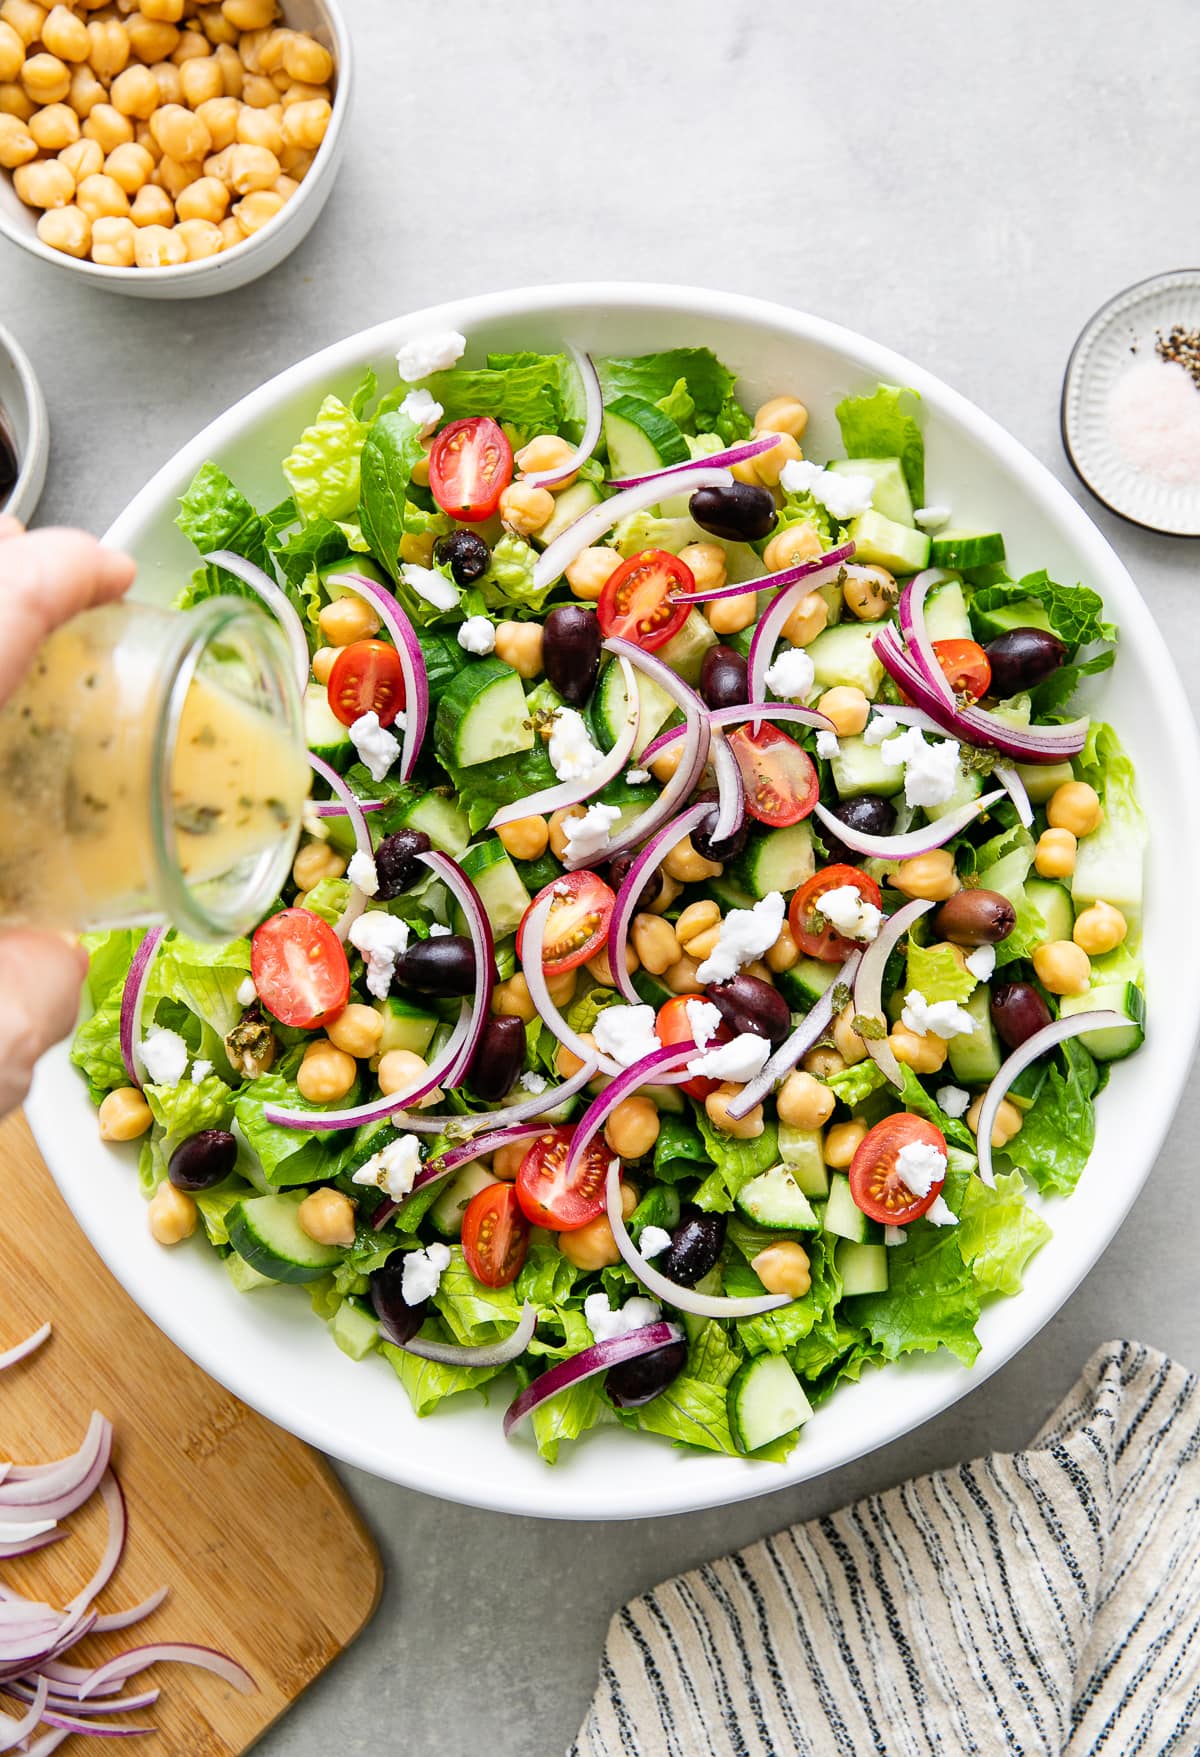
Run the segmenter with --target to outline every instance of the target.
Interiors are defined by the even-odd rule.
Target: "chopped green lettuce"
[[[971,609],[979,611],[989,611],[1008,604],[1033,600],[1043,609],[1052,629],[1074,653],[1078,648],[1097,642],[1113,642],[1117,632],[1114,625],[1104,619],[1104,604],[1099,594],[1084,585],[1063,586],[1051,579],[1046,570],[1042,569],[1024,576],[1018,581],[1000,582],[978,588],[971,598]]]
[[[405,1390],[418,1417],[429,1415],[444,1399],[461,1391],[480,1387],[496,1376],[503,1368],[453,1367],[427,1360],[385,1342],[381,1346],[381,1351],[391,1364]],[[421,1335],[440,1342],[449,1340],[441,1326],[431,1319],[422,1326]]]
[[[842,1283],[835,1266],[833,1244],[819,1232],[804,1237],[802,1244],[810,1260],[811,1286],[807,1294],[778,1309],[753,1318],[737,1320],[735,1327],[739,1338],[747,1353],[753,1355],[765,1352],[780,1354],[787,1353],[816,1327],[823,1317],[830,1315],[841,1296]],[[726,1291],[733,1295],[755,1295],[766,1291],[750,1265],[738,1262],[727,1264],[724,1277]]]
[[[901,1095],[905,1109],[923,1117],[934,1124],[946,1138],[947,1142],[959,1147],[973,1157],[975,1148],[975,1137],[963,1122],[950,1117],[927,1092],[915,1072],[905,1064],[900,1064],[902,1077]]]
[[[976,979],[955,955],[955,949],[949,943],[940,942],[930,946],[922,946],[909,939],[905,992],[916,989],[928,1002],[951,1001],[960,1003],[968,998],[977,985]]]
[[[925,451],[923,434],[915,417],[909,410],[908,402],[919,400],[917,392],[882,382],[872,394],[845,398],[835,408],[847,457],[899,457],[915,507],[923,506],[925,497],[924,473]]]
[[[99,1104],[108,1092],[129,1083],[119,1045],[119,1024],[123,983],[123,978],[113,988],[92,1014],[79,1025],[74,1036],[69,1059],[84,1073],[93,1103]]]
[[[454,1340],[464,1345],[475,1345],[501,1340],[520,1320],[520,1307],[512,1285],[496,1288],[484,1287],[474,1279],[466,1265],[460,1244],[453,1244],[451,1248],[451,1262],[442,1273],[433,1303],[443,1319]]]
[[[418,427],[409,417],[396,410],[379,415],[360,450],[361,494],[359,513],[362,529],[374,555],[394,578],[400,566],[400,541],[406,533],[406,507],[413,468],[424,452]],[[398,592],[407,609],[414,598],[419,621],[428,623],[435,608],[409,591]]]
[[[685,1178],[706,1177],[711,1169],[711,1162],[705,1145],[691,1118],[690,1112],[685,1115],[662,1111],[659,1120],[659,1131],[654,1150],[654,1167],[656,1176],[665,1182],[673,1183]]]
[[[682,408],[680,380],[693,404],[696,429],[717,432],[727,445],[750,434],[751,422],[734,397],[735,377],[708,348],[678,348],[631,358],[598,359],[596,363],[606,402],[611,402],[623,395],[631,395],[656,404],[665,401],[675,406],[667,410],[676,420],[675,408]]]
[[[539,1454],[549,1465],[556,1462],[560,1443],[575,1439],[602,1420],[612,1419],[612,1410],[602,1393],[599,1378],[591,1378],[578,1383],[541,1403],[531,1412],[529,1419]]]
[[[175,523],[202,554],[217,550],[229,550],[261,566],[266,558],[266,522],[218,464],[207,462],[199,470],[182,498]]]
[[[242,1009],[237,1000],[237,991],[250,971],[250,941],[243,939],[215,944],[195,941],[176,933],[167,938],[158,955],[153,973],[151,993],[179,1001],[219,1037],[224,1037],[240,1019]]]
[[[704,1109],[696,1112],[698,1125],[708,1153],[716,1169],[695,1194],[692,1201],[708,1211],[729,1212],[739,1191],[752,1178],[778,1162],[778,1131],[774,1121],[765,1121],[762,1135],[752,1139],[735,1139],[713,1126]]]
[[[233,1105],[233,1093],[227,1084],[214,1073],[197,1082],[187,1078],[172,1086],[158,1086],[148,1083],[142,1088],[156,1123],[164,1130],[163,1149],[168,1158],[176,1145],[193,1134],[205,1129],[228,1127]]]
[[[863,1103],[869,1096],[885,1087],[888,1083],[887,1076],[874,1060],[868,1059],[839,1070],[829,1076],[826,1082],[839,1100],[852,1109]]]
[[[234,1098],[235,1119],[267,1182],[278,1189],[334,1177],[337,1167],[336,1151],[344,1144],[337,1137],[275,1126],[264,1117],[264,1108],[268,1103],[293,1109],[318,1111],[324,1107],[309,1103],[300,1093],[294,1082],[277,1073],[267,1073],[247,1085]],[[337,1108],[350,1107],[359,1101],[361,1077],[337,1104]]]
[[[974,1330],[981,1310],[979,1292],[972,1270],[963,1260],[954,1227],[939,1228],[919,1220],[908,1227],[904,1244],[888,1249],[889,1286],[886,1292],[855,1297],[845,1302],[851,1323],[863,1327],[884,1358],[892,1361],[909,1352],[931,1352],[944,1345],[967,1365],[972,1364],[980,1349]]]
[[[990,1188],[975,1176],[968,1180],[958,1202],[959,1225],[956,1229],[960,1252],[981,1292],[1014,1295],[1021,1291],[1023,1271],[1028,1261],[1051,1236],[1051,1228],[1029,1205],[1023,1180],[1016,1171],[997,1174],[995,1188]]]
[[[538,587],[534,584],[534,567],[537,557],[530,545],[522,538],[506,533],[494,544],[488,568],[475,584],[487,610],[522,610],[536,614],[542,610],[554,583]]]
[[[305,429],[290,454],[283,461],[282,468],[299,512],[306,521],[320,518],[331,521],[351,518],[357,511],[360,494],[360,461],[371,426],[337,396],[329,395],[323,400],[313,422]]]
[[[564,376],[572,371],[563,355],[524,353],[489,355],[485,369],[457,368],[435,374],[425,381],[427,388],[444,409],[447,422],[485,414],[510,430],[519,443],[541,432],[557,433],[563,425],[567,397],[564,392]]]
[[[136,949],[144,935],[144,930],[123,928],[81,935],[81,942],[89,958],[87,982],[88,995],[94,1005],[102,1001],[118,983],[123,985]]]
[[[1095,1136],[1095,1114],[1093,1102],[1100,1080],[1096,1062],[1078,1039],[1069,1039],[1060,1044],[1035,1103],[1026,1114],[1020,1132],[1007,1143],[1002,1152],[1012,1164],[1024,1170],[1043,1193],[1066,1194],[1073,1190],[1089,1159]]]

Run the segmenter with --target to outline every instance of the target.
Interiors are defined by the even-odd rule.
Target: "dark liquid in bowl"
[[[17,461],[14,447],[7,431],[2,414],[0,414],[0,511],[5,507],[15,483],[17,474]]]

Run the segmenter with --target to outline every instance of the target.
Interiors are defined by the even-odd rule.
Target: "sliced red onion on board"
[[[638,853],[617,893],[609,928],[608,949],[609,966],[618,990],[630,1005],[645,1004],[626,968],[625,956],[629,932],[641,893],[649,879],[676,844],[701,826],[712,813],[712,804],[703,803],[689,807],[656,832]],[[615,1072],[618,1064],[613,1063],[603,1071]]]
[[[842,822],[834,813],[818,801],[812,810],[817,819],[848,848],[864,856],[890,860],[900,860],[915,857],[942,847],[965,829],[1005,795],[1003,789],[997,789],[917,828],[899,834],[883,835],[864,832]]]
[[[429,698],[427,674],[423,654],[413,625],[391,592],[377,582],[353,571],[331,576],[327,583],[347,588],[367,600],[378,613],[395,646],[404,678],[405,690],[404,724],[399,761],[399,778],[405,781],[410,779],[421,751],[429,717]]]
[[[522,968],[532,1001],[540,1019],[560,1042],[583,1062],[595,1061],[598,1071],[608,1074],[620,1073],[620,1066],[611,1057],[599,1053],[571,1028],[550,995],[544,971],[543,956],[547,921],[556,899],[552,891],[534,904],[525,921],[521,938],[522,954]]]
[[[307,636],[300,617],[282,587],[261,568],[228,549],[205,554],[205,561],[231,574],[254,591],[280,624],[287,641],[298,690],[302,698],[310,679],[310,656]]]
[[[1000,1105],[1017,1076],[1041,1056],[1068,1039],[1094,1031],[1127,1026],[1128,1020],[1114,1010],[1099,1009],[1054,1020],[1032,1035],[1007,1058],[986,1090],[981,1108],[976,1132],[979,1176],[986,1185],[994,1187],[991,1135]]]
[[[221,1653],[203,1646],[181,1643],[155,1643],[136,1648],[99,1666],[80,1691],[81,1701],[96,1693],[107,1683],[124,1681],[156,1664],[169,1662],[187,1664],[213,1673],[243,1694],[257,1693],[257,1684],[244,1668]]]
[[[124,1611],[99,1615],[94,1628],[95,1633],[114,1632],[134,1625],[150,1616],[167,1598],[170,1589],[164,1586],[140,1603]]]
[[[602,431],[604,410],[602,388],[591,356],[571,344],[567,344],[567,349],[579,373],[584,394],[585,408],[583,433],[579,443],[567,461],[548,469],[522,473],[520,479],[524,484],[549,488],[561,482],[588,461],[594,452]]]
[[[558,1362],[535,1380],[513,1400],[503,1418],[504,1435],[508,1437],[516,1425],[544,1402],[590,1377],[674,1343],[686,1340],[681,1327],[666,1321],[658,1321],[625,1335],[594,1344],[568,1359]]]
[[[879,1020],[886,1025],[882,994],[883,977],[889,955],[916,920],[935,906],[933,899],[914,899],[899,909],[884,922],[877,937],[863,954],[853,985],[853,1001],[856,1015]],[[901,1087],[903,1083],[900,1067],[886,1037],[862,1039],[868,1052],[893,1085]]]
[[[92,1575],[66,1607],[69,1613],[81,1613],[87,1609],[112,1578],[124,1550],[127,1532],[127,1512],[123,1493],[117,1479],[111,1470],[107,1470],[101,1480],[99,1491],[103,1500],[108,1520],[108,1533],[104,1552]]]
[[[560,782],[513,803],[500,807],[489,821],[487,828],[491,831],[530,815],[544,815],[579,804],[593,797],[620,774],[631,755],[637,736],[640,718],[640,698],[633,669],[626,658],[620,657],[617,662],[621,668],[626,690],[626,716],[616,742],[597,765],[584,776]]]
[[[769,722],[794,722],[819,731],[834,731],[833,722],[817,710],[793,704],[772,702],[738,705],[707,711],[707,717],[711,726],[718,729],[745,724],[752,718]],[[684,728],[675,727],[662,732],[643,751],[639,760],[644,766],[673,746],[684,736]]]
[[[594,1099],[575,1126],[563,1176],[569,1182],[585,1156],[588,1148],[618,1104],[644,1086],[680,1084],[689,1079],[685,1064],[701,1052],[693,1041],[661,1047],[628,1066],[620,1068],[607,1087]]]
[[[556,582],[575,558],[608,532],[621,518],[656,505],[662,496],[662,484],[654,478],[622,491],[592,507],[551,542],[534,564],[533,587],[540,590]],[[683,467],[670,484],[671,493],[688,494],[702,487],[730,485],[733,479],[728,469],[703,464]]]
[[[844,566],[855,550],[854,542],[848,542],[811,560],[759,577],[695,593],[673,595],[673,602],[686,603],[708,602],[753,592],[776,591],[812,578],[832,566]]]
[[[43,1720],[49,1694],[49,1683],[43,1676],[38,1682],[30,1705],[26,1713],[14,1721],[5,1716],[0,1724],[0,1752],[10,1751],[23,1744],[34,1732]]]
[[[112,1424],[96,1411],[92,1417],[82,1445],[75,1454],[36,1474],[30,1474],[30,1467],[15,1466],[0,1488],[0,1520],[17,1508],[22,1510],[18,1516],[57,1519],[64,1517],[86,1501],[98,1486],[108,1465],[113,1437]]]
[[[323,759],[310,752],[309,761],[315,773],[325,781],[335,796],[354,834],[356,850],[373,860],[373,846],[370,833],[357,798],[342,776]],[[344,943],[352,925],[363,913],[367,905],[367,895],[356,885],[352,883],[346,905],[334,926],[337,937]]]
[[[123,1063],[131,1084],[141,1090],[141,1020],[145,996],[154,960],[167,932],[165,926],[149,929],[134,953],[123,989],[119,1020],[119,1044]]]
[[[646,484],[659,485],[675,493],[684,491],[673,486],[681,478],[694,471],[699,464],[712,468],[723,467],[727,469],[735,465],[748,462],[779,445],[779,434],[768,434],[742,442],[701,460],[690,460],[639,476],[609,480],[609,486],[619,490],[630,489]]]
[[[821,556],[819,564],[778,595],[760,618],[751,641],[748,659],[749,694],[751,703],[765,702],[767,698],[766,673],[770,666],[784,626],[801,597],[806,596],[828,580],[836,580],[841,569],[841,560],[831,561]],[[831,555],[841,556],[843,550],[834,550]]]
[[[858,950],[847,957],[834,981],[770,1058],[758,1075],[748,1082],[727,1104],[727,1113],[735,1121],[741,1119],[772,1090],[827,1031],[833,1018],[832,992],[840,984],[847,984],[852,981],[862,955]]]
[[[537,1325],[537,1311],[531,1303],[524,1302],[520,1320],[508,1336],[496,1343],[483,1345],[455,1345],[415,1336],[401,1345],[406,1352],[437,1363],[449,1366],[484,1368],[498,1367],[507,1364],[522,1354],[532,1338]]]
[[[1007,765],[997,764],[993,771],[993,775],[1010,797],[1017,813],[1018,820],[1023,827],[1030,828],[1034,820],[1034,811],[1026,787],[1016,769]]]
[[[0,1354],[0,1372],[12,1366],[31,1355],[50,1338],[52,1331],[51,1322],[46,1322],[22,1341]],[[0,1483],[8,1473],[6,1469],[0,1477]]]

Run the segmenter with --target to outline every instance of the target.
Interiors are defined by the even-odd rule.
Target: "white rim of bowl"
[[[43,488],[49,456],[50,428],[46,399],[29,357],[11,331],[0,323],[0,351],[7,355],[15,368],[24,401],[24,409],[29,431],[24,450],[17,457],[17,474],[7,501],[0,510],[4,516],[15,517],[27,525],[35,510]],[[15,443],[17,435],[9,434]]]

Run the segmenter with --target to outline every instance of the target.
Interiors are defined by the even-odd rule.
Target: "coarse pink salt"
[[[1172,485],[1200,486],[1200,391],[1183,366],[1157,359],[1132,363],[1113,386],[1107,411],[1110,436],[1129,464],[1137,471],[1153,475]]]

